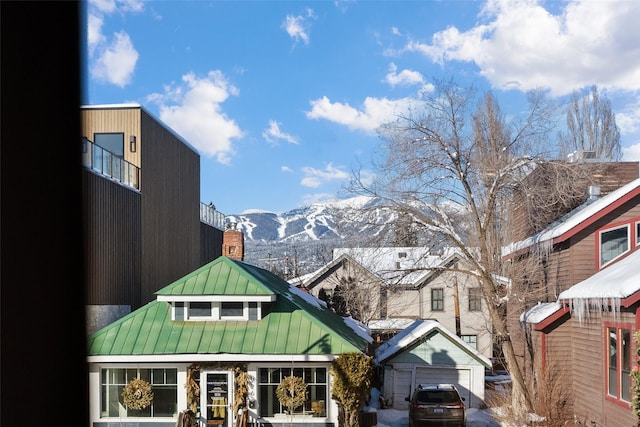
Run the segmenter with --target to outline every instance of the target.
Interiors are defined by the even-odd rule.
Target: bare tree
[[[573,150],[595,152],[595,157],[602,160],[619,160],[621,156],[620,134],[610,102],[606,96],[599,93],[596,86],[592,86],[588,94],[582,95],[578,92],[574,92],[567,108],[567,133],[562,135],[566,149]]]
[[[509,274],[501,256],[503,246],[509,242],[509,207],[514,190],[525,176],[544,158],[543,147],[548,146],[547,137],[553,127],[553,111],[539,92],[529,93],[529,110],[525,117],[507,123],[493,94],[488,93],[478,102],[474,89],[459,87],[452,82],[436,82],[436,90],[421,100],[422,105],[383,127],[380,134],[386,143],[382,161],[376,165],[377,180],[369,186],[360,180],[356,171],[351,190],[381,198],[405,217],[411,217],[414,225],[439,238],[448,246],[458,248],[469,268],[465,272],[477,280],[487,303],[492,324],[512,378],[512,407],[516,413],[523,414],[532,409],[530,395],[517,362],[506,316],[510,288],[504,286],[500,278]]]

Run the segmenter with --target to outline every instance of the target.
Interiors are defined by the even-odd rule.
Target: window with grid
[[[481,288],[477,287],[475,288],[469,288],[468,298],[468,311],[481,311],[482,307],[482,297]]]
[[[477,335],[462,335],[461,338],[465,343],[469,344],[472,348],[477,349]]]
[[[444,288],[435,288],[431,290],[431,311],[444,311]]]
[[[114,417],[177,417],[177,369],[173,368],[106,368],[101,370],[101,418]],[[150,383],[153,390],[153,399],[151,404],[146,408],[139,410],[128,409],[122,402],[121,395],[126,385],[134,378],[139,378]]]
[[[291,375],[302,378],[307,385],[307,399],[303,405],[294,409],[294,412],[298,412],[310,414],[316,417],[326,417],[326,403],[328,400],[328,387],[327,368],[321,367],[307,367],[305,368],[259,368],[258,373],[258,392],[259,406],[258,410],[261,417],[273,417],[277,414],[285,413],[287,409],[281,405],[276,395],[276,390],[283,378]]]

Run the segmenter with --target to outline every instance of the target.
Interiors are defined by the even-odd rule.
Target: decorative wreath
[[[276,395],[280,403],[291,410],[300,406],[303,405],[307,398],[307,385],[302,378],[293,376],[286,376],[276,388]]]
[[[138,378],[134,378],[126,385],[121,395],[125,404],[129,409],[140,410],[149,406],[153,400],[154,395],[153,393],[152,386],[146,381]]]

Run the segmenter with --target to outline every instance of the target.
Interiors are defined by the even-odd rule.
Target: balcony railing
[[[204,223],[216,228],[220,230],[224,230],[225,215],[221,212],[217,211],[213,203],[206,204],[201,202],[200,205],[200,220]]]
[[[139,190],[140,169],[136,166],[97,145],[85,138],[82,138],[82,162],[84,166],[100,174],[111,178],[123,184]]]

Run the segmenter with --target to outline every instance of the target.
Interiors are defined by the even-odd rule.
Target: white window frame
[[[172,320],[185,321],[216,321],[239,320],[249,321],[250,303],[257,303],[257,319],[253,320],[262,320],[262,301],[174,301],[171,307]],[[222,303],[234,302],[243,304],[242,315],[238,316],[223,316],[221,313]],[[194,316],[190,311],[190,307],[193,302],[198,303],[211,303],[211,316]],[[183,304],[183,319],[176,319],[176,304]]]
[[[610,264],[631,251],[631,236],[630,223],[620,225],[604,229],[598,232],[598,262],[600,269]],[[609,260],[603,263],[602,251],[603,253],[603,234],[611,232],[621,229],[626,229],[627,233],[627,248]]]

